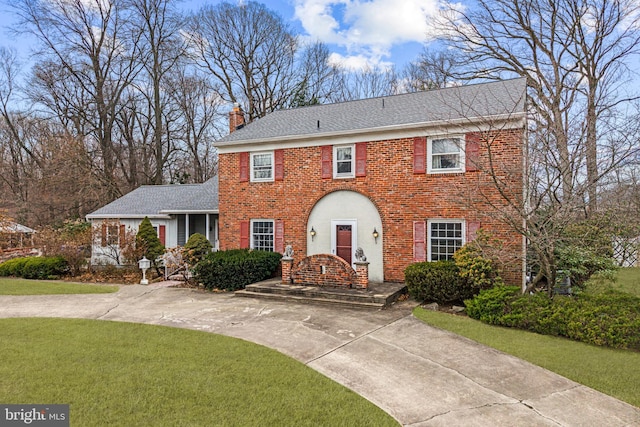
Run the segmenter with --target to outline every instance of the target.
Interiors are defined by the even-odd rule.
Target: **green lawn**
[[[118,286],[72,283],[61,281],[44,281],[2,277],[0,280],[0,295],[40,295],[63,294],[79,294],[106,293],[117,292]]]
[[[608,280],[597,278],[592,279],[593,286],[599,287],[610,287],[626,293],[640,297],[640,268],[635,267],[633,268],[622,268],[616,272],[616,279],[612,282]]]
[[[419,307],[413,311],[416,317],[431,325],[447,330],[528,361],[580,383],[627,402],[640,408],[640,352],[618,350],[590,345],[561,338],[541,335],[521,330],[491,326],[470,318],[425,310]],[[629,268],[620,270],[614,283],[601,283],[597,287],[608,286],[640,296],[640,268]]]
[[[251,426],[309,426],[326,425],[371,426],[398,425],[390,416],[364,398],[289,357],[270,349],[237,339],[196,331],[148,325],[88,320],[42,319],[2,319],[0,323],[0,403],[47,403],[70,404],[70,425],[83,426]]]

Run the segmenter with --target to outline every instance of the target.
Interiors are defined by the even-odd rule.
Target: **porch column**
[[[189,218],[190,214],[186,213],[188,214],[185,214],[185,244],[189,239],[190,235],[190,231]]]
[[[208,213],[206,214],[205,215],[205,221],[206,237],[209,242],[211,241],[210,238],[210,214]]]

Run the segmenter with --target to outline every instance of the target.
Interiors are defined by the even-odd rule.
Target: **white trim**
[[[274,151],[260,151],[258,152],[254,152],[250,153],[250,182],[273,182],[274,180],[275,167],[274,166]],[[254,158],[257,156],[261,156],[266,155],[270,156],[270,177],[266,178],[256,178],[254,172]]]
[[[432,136],[427,138],[427,173],[432,174],[462,173],[464,173],[466,169],[466,159],[465,155],[466,143],[466,139],[464,134],[460,135],[452,134],[450,135],[446,135]],[[441,168],[433,169],[433,162],[432,143],[435,141],[444,139],[459,139],[460,142],[458,146],[459,150],[458,154],[459,156],[459,167],[455,168]]]
[[[333,145],[332,149],[333,177],[335,179],[355,178],[355,144],[348,144],[346,145]],[[351,171],[348,173],[338,173],[338,166],[337,151],[342,148],[350,148],[351,152]]]
[[[357,219],[331,219],[331,254],[336,255],[337,238],[336,227],[339,225],[350,225],[352,228],[352,234],[351,244],[352,254],[351,252],[352,260],[352,267],[356,268],[355,267],[355,251],[357,247],[357,239],[358,235],[357,224],[358,223]]]
[[[105,219],[110,219],[114,220],[121,219],[138,219],[142,220],[145,216],[151,219],[171,219],[171,216],[167,215],[149,214],[96,214],[98,215],[92,214],[88,214],[85,218],[89,220],[96,219],[104,220]]]
[[[364,141],[374,142],[392,139],[411,138],[417,136],[433,136],[449,134],[464,134],[470,132],[482,132],[494,130],[499,131],[503,130],[524,128],[526,123],[526,113],[519,113],[487,117],[444,121],[434,121],[404,125],[394,125],[380,128],[344,130],[345,131],[319,133],[300,135],[287,135],[256,139],[227,142],[217,142],[212,145],[217,148],[218,154],[235,153],[249,151],[253,149],[263,151],[284,148],[298,148],[315,146],[351,144]]]
[[[431,261],[432,250],[431,245],[431,236],[430,232],[432,223],[461,223],[461,248],[466,242],[466,220],[462,219],[450,219],[435,218],[427,220],[426,236],[427,242],[427,261]]]

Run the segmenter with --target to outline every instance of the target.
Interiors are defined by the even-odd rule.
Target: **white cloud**
[[[344,55],[340,55],[341,62],[352,65],[365,62],[369,65],[380,65],[388,61],[392,47],[409,42],[423,42],[434,36],[434,31],[427,25],[427,18],[435,15],[440,7],[440,0],[295,0],[295,18],[299,20],[310,38],[338,46],[344,49]]]

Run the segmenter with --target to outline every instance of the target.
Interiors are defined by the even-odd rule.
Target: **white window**
[[[342,146],[333,146],[333,166],[334,178],[351,178],[355,176],[355,145],[344,145]]]
[[[428,146],[428,173],[464,172],[464,138],[460,137],[448,137],[446,138],[435,138],[429,139]]]
[[[432,261],[449,260],[453,259],[453,254],[464,245],[464,221],[460,220],[430,220],[428,223],[428,260]]]
[[[255,182],[258,181],[274,181],[274,157],[273,152],[260,152],[251,154],[251,181]]]
[[[273,252],[274,250],[274,221],[261,219],[262,220],[251,220],[251,249],[268,251]]]

